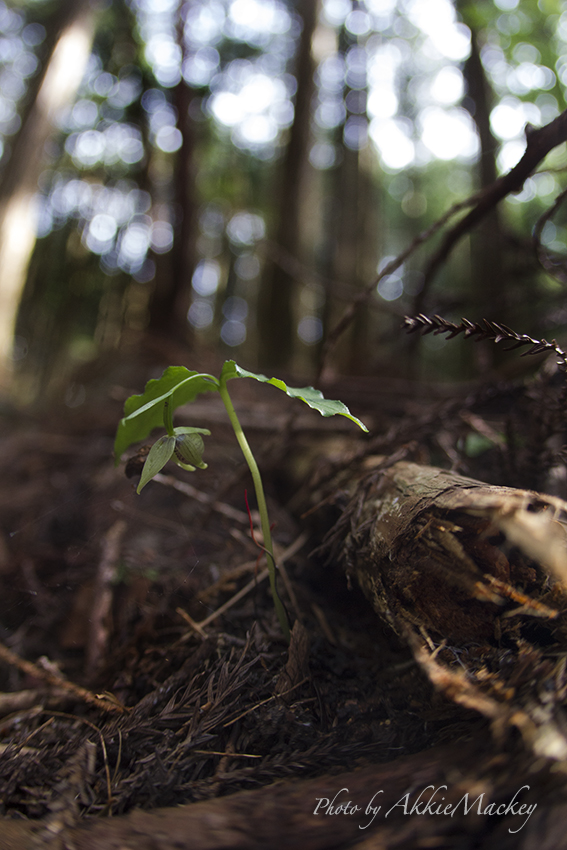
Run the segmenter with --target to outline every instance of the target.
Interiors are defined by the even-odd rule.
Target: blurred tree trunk
[[[507,322],[506,307],[506,273],[503,260],[504,242],[499,208],[495,207],[485,218],[471,237],[472,283],[472,315],[482,315],[499,322]],[[459,2],[457,6],[471,32],[471,53],[463,68],[471,111],[479,136],[481,153],[478,170],[481,189],[493,184],[498,176],[496,162],[497,143],[490,126],[490,112],[492,107],[493,95],[482,64],[476,31],[462,8],[464,3]],[[484,345],[477,347],[478,365],[481,371],[493,367],[502,355],[494,345]]]
[[[327,281],[323,322],[324,326],[324,338],[335,326],[343,310],[343,300],[338,296],[337,288],[353,293],[368,283],[375,274],[378,250],[377,241],[378,226],[377,221],[378,199],[371,176],[372,164],[366,168],[366,155],[364,145],[358,150],[345,144],[343,128],[338,127],[334,144],[338,162],[331,174],[328,204],[329,209],[323,273]],[[349,371],[355,374],[365,374],[369,357],[369,314],[367,308],[357,310],[348,334],[338,344],[335,350],[336,361],[345,365]],[[346,53],[350,43],[343,27],[339,40],[339,50],[342,55]],[[348,104],[348,94],[352,92],[361,97],[365,97],[365,89],[355,90],[347,86],[343,95]],[[365,110],[361,112],[347,112],[347,119],[353,115],[365,115]]]
[[[336,246],[337,278],[344,281],[352,292],[362,290],[375,275],[378,249],[378,226],[377,222],[378,200],[370,169],[366,165],[366,150],[349,150],[345,145],[345,173],[343,177],[343,195],[336,199],[339,205],[341,225],[337,234]],[[357,309],[348,340],[347,369],[353,374],[361,375],[369,372],[370,354],[370,314],[367,307],[362,306]]]
[[[312,38],[316,27],[318,0],[305,0],[297,6],[302,18],[303,27],[298,47],[295,74],[297,82],[294,119],[281,171],[281,181],[277,197],[279,208],[275,236],[278,246],[293,257],[297,257],[300,244],[300,216],[302,185],[302,175],[306,165],[310,132],[311,104],[314,91],[314,64],[311,50]],[[293,277],[272,260],[267,268],[259,297],[258,318],[259,344],[259,362],[264,367],[282,368],[289,365],[293,351],[294,333],[293,306]]]
[[[178,114],[178,127],[182,134],[182,144],[176,155],[176,161],[172,184],[173,188],[173,200],[176,218],[174,225],[174,244],[166,262],[162,263],[151,302],[149,329],[161,335],[166,335],[182,342],[188,342],[190,335],[190,328],[187,318],[191,297],[191,281],[196,260],[195,249],[197,211],[194,156],[195,152],[195,124],[190,111],[194,94],[183,78],[173,90],[173,102]],[[177,34],[178,43],[184,55],[183,33],[184,11],[192,4],[180,0],[178,11]]]
[[[90,52],[94,34],[94,22],[98,1],[94,0],[66,0],[59,4],[56,15],[48,23],[48,49],[42,74],[37,79],[29,97],[27,113],[13,148],[0,188],[0,382],[5,385],[9,382],[13,333],[19,303],[31,254],[35,243],[35,223],[36,219],[35,196],[38,180],[44,161],[44,147],[53,129],[53,120],[59,110],[73,99],[80,84]]]
[[[334,229],[329,260],[329,278],[333,281],[339,281],[352,291],[360,284],[358,269],[360,252],[361,182],[359,163],[359,151],[350,149],[341,142],[341,162],[337,170],[333,195],[333,204],[336,212],[333,218]],[[338,344],[337,359],[341,362],[348,362],[349,368],[357,373],[361,350],[365,348],[366,324],[365,315],[358,309],[348,336]],[[332,297],[328,299],[329,305],[337,304],[336,300]]]

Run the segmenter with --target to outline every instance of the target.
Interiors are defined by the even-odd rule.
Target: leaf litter
[[[377,618],[353,582],[349,591],[341,561],[362,551],[374,518],[365,514],[369,493],[383,475],[401,462],[440,463],[498,486],[552,470],[557,464],[555,398],[560,391],[548,377],[521,387],[481,388],[475,393],[442,401],[424,398],[421,412],[387,418],[387,398],[380,426],[365,442],[348,438],[332,459],[323,450],[327,432],[319,424],[272,438],[264,458],[278,550],[290,553],[286,568],[302,621],[288,651],[279,633],[270,599],[256,569],[257,549],[247,535],[248,518],[242,500],[243,467],[227,434],[208,458],[211,476],[206,480],[178,472],[136,497],[131,481],[109,463],[113,426],[89,421],[69,434],[58,420],[4,431],[1,564],[3,642],[15,658],[0,667],[3,697],[15,696],[3,720],[0,790],[3,816],[31,819],[48,828],[65,830],[78,820],[220,798],[287,778],[296,781],[392,760],[444,744],[490,739],[538,777],[549,761],[563,764],[561,720],[566,682],[562,595],[536,566],[548,537],[532,533],[537,512],[520,524],[514,553],[526,536],[538,550],[516,556],[476,516],[464,532],[465,508],[425,505],[413,530],[414,546],[442,547],[446,558],[495,566],[465,580],[494,619],[478,614],[474,637],[460,631],[427,622],[413,610]],[[298,488],[288,461],[315,448],[321,453],[307,484]],[[479,455],[467,454],[467,435],[481,431],[487,443]],[[445,568],[442,585],[447,598],[457,587]],[[306,559],[328,531],[327,552]],[[261,456],[266,429],[251,431]],[[522,421],[524,439],[520,447],[509,437]],[[521,745],[509,738],[512,726],[521,732]],[[500,511],[501,535],[511,512]],[[513,582],[501,556],[517,571]],[[37,666],[18,667],[15,655]],[[339,547],[327,566],[328,547]],[[294,607],[279,583],[288,611]],[[231,476],[222,471],[230,458]],[[563,786],[556,774],[555,793]]]

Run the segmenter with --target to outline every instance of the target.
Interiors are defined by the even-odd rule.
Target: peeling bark
[[[492,720],[495,733],[501,738],[510,725],[520,729],[525,743],[536,755],[561,761],[567,760],[567,719],[561,705],[567,693],[565,662],[567,655],[567,552],[565,526],[567,502],[530,491],[489,485],[439,469],[402,461],[363,479],[333,534],[332,550],[342,558],[349,576],[355,577],[378,614],[411,646],[415,658],[435,686],[456,703],[476,710]],[[540,687],[543,680],[554,682],[548,695]]]

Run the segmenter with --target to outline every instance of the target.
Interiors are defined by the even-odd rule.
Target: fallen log
[[[0,850],[46,847],[80,850],[174,850],[250,850],[299,846],[309,850],[339,850],[347,847],[486,846],[527,850],[567,847],[563,827],[567,802],[567,746],[563,705],[566,697],[565,548],[563,525],[567,507],[562,501],[535,493],[491,486],[434,468],[401,462],[377,466],[352,485],[352,497],[328,540],[329,551],[342,561],[350,577],[361,584],[378,614],[411,646],[416,662],[439,691],[454,702],[489,719],[499,745],[495,747],[484,721],[471,721],[469,711],[458,735],[451,726],[452,744],[356,771],[273,785],[185,806],[133,811],[125,816],[78,819],[76,802],[84,789],[94,785],[91,753],[79,751],[69,760],[57,802],[40,822],[0,821]],[[482,796],[482,809],[465,814],[462,807],[443,813],[411,811],[417,795],[432,784],[447,807],[454,806],[468,793],[473,801]],[[274,688],[283,702],[292,682],[306,674],[305,650],[299,644]],[[521,804],[538,806],[528,817],[512,822],[505,812],[515,794],[522,791]],[[361,811],[329,814],[321,800],[344,802],[343,787]],[[363,814],[378,790],[382,810],[365,830]],[[109,741],[126,721],[119,716],[104,733]],[[182,669],[171,690],[174,694],[189,676]],[[160,721],[161,711],[143,715],[149,725]],[[196,699],[196,710],[206,702]]]
[[[325,543],[330,553],[342,562],[349,578],[355,578],[379,615],[411,646],[416,660],[435,686],[451,699],[490,718],[500,738],[511,725],[518,728],[534,754],[567,763],[567,724],[561,705],[567,694],[567,537],[565,531],[567,504],[558,498],[524,490],[488,485],[438,468],[400,461],[387,468],[379,466],[358,484],[347,508]]]

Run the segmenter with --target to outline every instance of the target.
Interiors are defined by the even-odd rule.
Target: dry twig
[[[4,644],[0,642],[0,659],[6,663],[19,669],[27,675],[56,687],[66,692],[71,696],[105,711],[123,714],[128,710],[119,703],[110,700],[103,695],[97,695],[86,689],[69,681],[58,672],[53,665],[44,660],[44,664],[49,664],[46,668],[22,658],[7,648]]]
[[[119,519],[107,532],[103,541],[102,552],[102,557],[98,565],[94,599],[90,614],[89,635],[86,657],[86,667],[88,675],[93,673],[104,654],[109,634],[108,620],[112,603],[112,588],[116,573],[120,552],[120,544],[126,528],[126,523]]]

